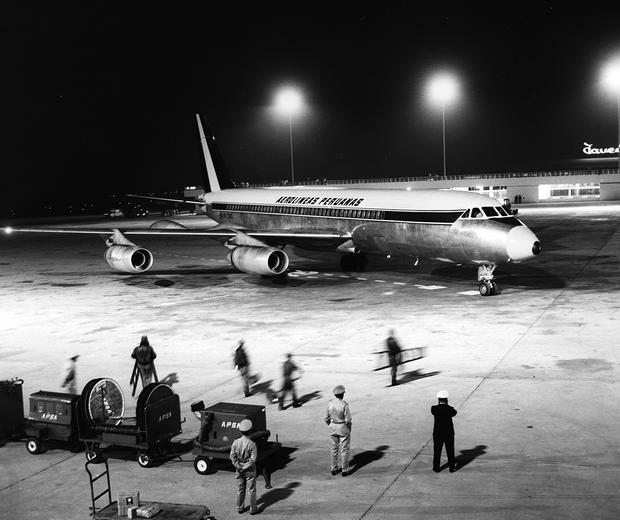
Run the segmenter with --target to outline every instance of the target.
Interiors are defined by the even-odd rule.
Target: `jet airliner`
[[[478,268],[478,288],[482,297],[498,293],[494,272],[497,266],[525,261],[540,254],[542,246],[535,234],[516,217],[507,213],[499,201],[475,193],[447,190],[410,190],[343,188],[319,186],[282,187],[247,189],[232,188],[212,133],[204,130],[199,114],[196,118],[204,157],[206,192],[198,201],[182,201],[153,197],[144,197],[159,200],[171,200],[204,206],[206,214],[218,224],[208,229],[190,229],[173,220],[159,220],[146,229],[83,230],[50,228],[30,229],[5,228],[5,231],[102,234],[107,236],[105,258],[112,268],[121,272],[138,273],[147,271],[152,267],[154,259],[150,251],[133,243],[127,236],[157,234],[202,236],[219,241],[229,249],[228,260],[237,270],[252,274],[270,276],[285,275],[289,265],[286,245],[309,250],[335,251],[342,253],[341,265],[344,270],[362,270],[369,255],[378,255],[408,257],[417,263],[419,259],[429,259]]]

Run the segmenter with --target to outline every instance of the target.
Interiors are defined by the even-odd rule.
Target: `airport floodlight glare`
[[[618,150],[618,171],[620,174],[620,55],[610,61],[603,69],[601,78],[603,86],[605,89],[616,95],[617,105],[617,116],[618,132],[616,146]]]
[[[294,165],[293,142],[293,117],[301,112],[304,104],[302,95],[295,87],[284,87],[276,94],[275,103],[275,107],[277,112],[288,117],[289,125],[290,149],[291,171],[291,181],[293,185],[295,183],[294,176]]]
[[[602,80],[603,86],[611,92],[615,93],[620,95],[620,57],[610,62],[603,68],[602,75]]]
[[[443,176],[446,180],[446,151],[445,122],[445,106],[451,104],[459,98],[459,84],[457,80],[453,75],[446,73],[442,73],[432,77],[428,83],[427,92],[429,98],[433,104],[441,105],[442,113],[442,130],[443,152]]]
[[[276,97],[276,109],[281,113],[288,117],[292,117],[300,112],[303,105],[303,100],[301,94],[297,89],[290,87],[286,87],[279,91]]]
[[[441,104],[444,107],[450,104],[458,98],[459,94],[459,84],[455,77],[450,74],[441,74],[433,77],[428,84],[428,93],[430,98],[433,103]]]

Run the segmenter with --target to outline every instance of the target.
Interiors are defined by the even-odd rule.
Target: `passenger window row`
[[[345,208],[313,207],[287,206],[257,205],[243,204],[226,204],[225,209],[231,211],[240,211],[297,215],[337,217],[365,219],[384,219],[385,215],[383,211],[373,210],[351,209]]]

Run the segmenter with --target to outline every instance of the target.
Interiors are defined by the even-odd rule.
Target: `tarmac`
[[[236,272],[226,262],[226,249],[211,241],[194,237],[147,237],[138,242],[156,255],[153,270],[141,275],[113,273],[103,258],[105,246],[96,236],[14,234],[0,239],[0,380],[22,377],[25,413],[29,394],[39,390],[61,391],[64,363],[78,353],[77,377],[80,387],[94,377],[111,377],[123,386],[130,416],[134,410],[129,381],[133,364],[129,354],[145,333],[157,352],[157,373],[180,395],[184,439],[191,439],[199,429],[189,404],[202,399],[207,406],[222,401],[266,405],[268,427],[283,445],[283,462],[272,475],[273,489],[265,489],[262,477],[257,483],[261,517],[277,519],[517,519],[615,519],[620,518],[620,349],[620,203],[522,205],[519,215],[543,243],[543,254],[528,263],[505,266],[496,272],[501,294],[487,298],[478,295],[475,270],[445,264],[372,259],[364,273],[341,273],[335,254],[291,255],[290,274],[285,282]],[[23,441],[11,441],[0,448],[0,519],[88,519],[90,496],[84,454],[54,448],[36,457],[27,453]],[[140,490],[143,500],[206,505],[217,519],[236,518],[234,472],[223,463],[214,474],[202,476],[194,472],[191,453],[157,467],[142,469],[130,457],[109,459],[113,500],[121,492]],[[328,431],[322,419],[334,385],[344,384],[353,416],[351,476],[330,475]],[[432,472],[432,406],[438,390],[447,390],[458,414],[454,419],[457,472]],[[404,348],[426,346],[426,357],[401,366],[399,386],[389,387],[389,370],[374,370],[390,328]],[[303,406],[282,411],[268,397],[281,386],[281,365],[288,351],[304,371],[296,386]],[[250,398],[245,398],[232,362],[234,347],[243,337],[258,381]],[[204,217],[183,217],[186,225],[202,225]],[[137,222],[115,221],[114,226],[127,227]]]

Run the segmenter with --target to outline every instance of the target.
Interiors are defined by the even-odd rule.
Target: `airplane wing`
[[[134,194],[126,194],[127,197],[144,199],[158,201],[174,202],[179,203],[197,205],[206,205],[205,201],[197,201],[182,199],[177,199],[160,197],[140,195]]]
[[[26,232],[31,233],[78,234],[86,234],[107,235],[117,233],[124,235],[147,236],[165,235],[170,236],[201,236],[224,242],[228,241],[233,245],[259,245],[257,244],[247,244],[243,242],[242,238],[246,236],[269,245],[281,244],[304,245],[308,242],[318,242],[325,247],[329,241],[336,247],[350,239],[350,235],[334,232],[297,232],[289,230],[257,231],[217,226],[207,229],[191,229],[174,222],[168,221],[174,227],[160,227],[152,226],[148,228],[135,229],[103,228],[81,228],[77,227],[59,228],[16,228],[8,227],[2,228],[6,234]],[[233,240],[239,237],[242,240]]]
[[[285,230],[275,230],[263,231],[242,229],[217,225],[207,229],[191,229],[173,221],[158,221],[149,228],[121,230],[117,228],[16,228],[6,227],[2,229],[8,234],[15,232],[38,233],[82,234],[99,235],[105,242],[107,247],[105,259],[114,270],[131,273],[148,271],[153,264],[153,254],[145,248],[137,245],[130,240],[129,235],[140,236],[193,236],[214,239],[230,250],[229,259],[231,265],[241,271],[253,274],[272,276],[284,273],[289,265],[288,256],[283,250],[286,245],[298,245],[305,248],[331,249],[345,251],[352,249],[353,244],[350,235],[331,231],[316,231],[308,232]]]

